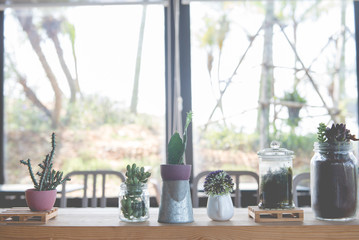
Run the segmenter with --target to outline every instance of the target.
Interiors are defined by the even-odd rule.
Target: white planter
[[[234,212],[233,203],[230,194],[226,194],[228,195],[216,196],[209,196],[207,204],[207,214],[210,219],[217,221],[225,221],[230,220],[233,216]]]

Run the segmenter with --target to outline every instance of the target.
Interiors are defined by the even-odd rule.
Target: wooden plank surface
[[[359,239],[359,218],[349,222],[328,222],[316,220],[313,215],[310,209],[304,209],[304,222],[255,223],[253,219],[248,216],[248,211],[246,208],[240,209],[236,208],[234,216],[230,221],[224,222],[218,222],[210,220],[207,216],[205,208],[194,209],[194,222],[187,224],[162,224],[157,222],[158,214],[158,208],[150,209],[150,220],[142,223],[126,223],[119,220],[119,210],[115,208],[60,208],[57,217],[49,220],[47,224],[43,225],[23,225],[19,224],[13,225],[0,225],[0,239],[110,239],[349,239]]]

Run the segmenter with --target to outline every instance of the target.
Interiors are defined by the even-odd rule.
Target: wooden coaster
[[[58,212],[58,208],[54,208],[51,210],[47,211],[43,211],[35,212],[37,211],[32,211],[28,208],[12,208],[4,211],[0,213],[0,223],[38,223],[42,224],[47,223],[48,220],[57,216]]]
[[[302,209],[295,208],[293,209],[285,209],[281,210],[277,209],[259,209],[258,206],[250,206],[249,205],[248,210],[249,217],[253,218],[255,222],[277,222],[298,221],[303,221],[304,215],[304,213]]]

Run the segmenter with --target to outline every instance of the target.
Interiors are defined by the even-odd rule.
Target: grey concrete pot
[[[162,187],[161,203],[160,204],[158,222],[165,223],[170,223],[174,224],[179,223],[188,223],[193,222],[193,213],[191,197],[189,179],[191,169],[191,165],[161,165],[161,174],[163,182]]]

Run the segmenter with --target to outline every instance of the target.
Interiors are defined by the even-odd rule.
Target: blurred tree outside
[[[87,84],[86,80],[78,72],[77,37],[77,29],[67,18],[67,12],[60,10],[29,11],[15,10],[7,14],[8,23],[16,19],[19,29],[23,30],[23,45],[29,44],[42,69],[36,68],[34,63],[34,72],[44,71],[43,86],[39,87],[40,81],[37,83],[27,78],[33,73],[25,71],[18,62],[20,55],[10,51],[6,51],[6,81],[7,95],[5,99],[7,108],[6,109],[6,179],[7,183],[30,183],[25,170],[18,168],[20,158],[29,158],[36,164],[42,162],[43,154],[47,152],[50,133],[54,131],[57,135],[57,147],[55,165],[66,173],[76,170],[112,169],[124,172],[127,164],[136,163],[151,169],[154,177],[159,176],[158,167],[162,158],[163,120],[157,116],[145,113],[139,113],[136,109],[131,113],[131,107],[100,93],[89,93],[82,90],[81,84]],[[139,81],[139,75],[147,6],[144,6],[142,14],[136,68],[136,78],[133,82]],[[138,95],[138,85],[137,92],[132,95]],[[42,89],[46,89],[45,95]],[[16,21],[11,22],[16,25]]]
[[[297,1],[282,1],[228,2],[214,3],[200,3],[210,9],[218,9],[211,14],[207,13],[203,15],[201,34],[197,37],[200,46],[205,48],[207,52],[206,66],[209,74],[210,85],[215,93],[215,105],[212,111],[208,112],[208,121],[198,126],[199,140],[200,145],[197,149],[197,157],[200,162],[198,172],[210,169],[216,169],[226,166],[248,168],[257,171],[257,165],[248,162],[257,161],[250,154],[269,146],[269,142],[273,139],[281,140],[283,146],[295,151],[297,158],[294,165],[298,171],[308,171],[309,161],[312,154],[313,144],[316,140],[316,127],[309,133],[301,132],[302,124],[316,118],[326,119],[326,123],[350,122],[356,118],[355,114],[348,116],[347,103],[351,101],[349,96],[345,91],[345,86],[353,79],[349,76],[353,67],[347,57],[347,47],[353,39],[352,29],[347,24],[348,1],[309,1],[304,4]],[[256,134],[245,133],[246,126],[241,125],[241,121],[233,124],[234,114],[225,98],[225,93],[230,91],[227,87],[236,83],[240,71],[248,67],[246,63],[253,57],[252,52],[258,52],[252,48],[258,47],[258,42],[263,43],[260,80],[257,113],[257,130]],[[238,61],[232,75],[225,64],[228,55],[221,54],[234,45],[228,38],[233,37],[232,32],[235,26],[241,28],[238,11],[241,7],[248,8],[251,13],[261,15],[263,20],[260,28],[254,29],[249,26],[243,27],[243,35],[247,36],[248,44],[238,57]],[[310,59],[302,42],[304,29],[312,22],[323,22],[324,16],[330,12],[336,12],[337,21],[340,27],[331,31],[326,43],[317,50],[317,55]],[[277,43],[279,38],[291,54],[293,64],[280,65]],[[220,43],[215,41],[216,35],[220,35],[220,30],[222,15],[226,15],[226,26],[232,26],[226,30],[225,40]],[[219,150],[226,152],[238,153],[233,155],[232,165],[227,164],[223,153],[217,157],[211,157],[207,152]],[[292,79],[287,79],[287,83],[291,82],[291,87],[284,87],[280,86],[285,71],[292,73]],[[323,71],[323,63],[327,65],[326,73],[320,76],[319,71]],[[237,113],[239,120],[241,114],[245,115],[250,109]],[[220,110],[220,116],[214,117],[214,113],[216,109]],[[219,89],[213,83],[213,78],[217,78]],[[308,87],[313,94],[308,99]],[[314,41],[316,36],[307,36]],[[328,79],[328,86],[322,79]],[[240,152],[248,155],[244,158]],[[254,146],[249,149],[243,146]],[[197,12],[192,15],[201,16]],[[217,67],[212,67],[216,61]],[[244,140],[247,136],[250,142]],[[217,48],[217,55],[213,52]],[[239,44],[244,45],[244,41]]]

